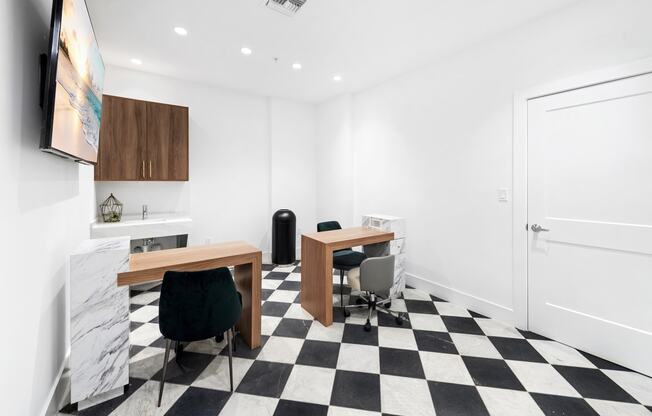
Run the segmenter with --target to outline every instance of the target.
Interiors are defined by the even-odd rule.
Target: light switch
[[[497,195],[497,200],[500,202],[505,202],[509,201],[509,189],[507,188],[499,188],[496,193]]]

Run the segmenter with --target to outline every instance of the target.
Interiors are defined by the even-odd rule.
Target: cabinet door
[[[146,153],[146,103],[142,101],[105,95],[102,99],[102,115],[98,163],[95,168],[95,179],[102,181],[129,181],[145,179],[146,171],[145,161]]]
[[[148,122],[147,133],[147,175],[149,180],[188,181],[188,107],[183,107],[147,102],[147,118]]]

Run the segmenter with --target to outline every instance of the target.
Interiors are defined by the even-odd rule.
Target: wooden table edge
[[[252,263],[258,259],[262,265],[262,251],[258,250],[253,252],[214,259],[208,259],[176,264],[170,266],[166,266],[137,270],[130,270],[126,272],[117,273],[117,286],[127,286],[137,284],[144,284],[159,281],[163,279],[163,274],[167,271],[186,271],[209,270],[213,268],[235,266]],[[208,265],[204,268],[197,269],[196,267],[207,262],[215,262],[214,266]],[[143,275],[156,275],[156,277],[149,277],[139,278],[136,276]]]

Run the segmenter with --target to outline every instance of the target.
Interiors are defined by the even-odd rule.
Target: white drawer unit
[[[401,293],[405,288],[405,275],[406,259],[405,248],[406,222],[405,218],[387,215],[375,214],[362,216],[362,225],[381,230],[394,232],[395,239],[390,242],[389,247],[389,253],[396,256],[395,262],[394,285],[389,294],[393,297]]]
[[[396,255],[403,254],[405,251],[405,238],[401,238],[394,240],[390,241],[390,253],[388,254],[392,254]]]

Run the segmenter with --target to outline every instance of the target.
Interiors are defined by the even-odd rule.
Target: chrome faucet
[[[147,219],[148,215],[148,207],[146,204],[142,206],[142,218],[143,220]]]

